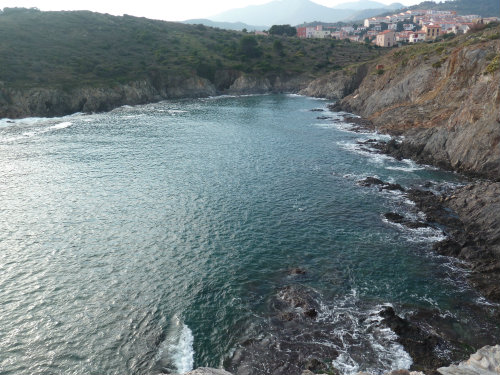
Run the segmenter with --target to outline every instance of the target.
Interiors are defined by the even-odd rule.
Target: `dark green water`
[[[300,266],[309,272],[302,282],[320,293],[325,307],[321,319],[333,319],[340,310],[356,315],[355,309],[374,308],[381,304],[433,307],[460,317],[459,306],[478,300],[448,259],[431,255],[430,244],[442,235],[434,230],[411,231],[382,221],[382,214],[390,210],[408,214],[411,205],[398,195],[356,185],[358,180],[369,175],[408,186],[428,181],[456,183],[456,175],[360,151],[354,142],[374,135],[351,133],[329,120],[318,120],[313,108],[325,108],[327,102],[301,97],[280,95],[168,102],[132,108],[124,107],[107,114],[75,115],[59,119],[31,119],[0,123],[0,374],[144,374],[167,368],[180,371],[199,366],[218,366],[266,313],[266,300],[288,282],[287,269]],[[388,335],[373,352],[385,359],[371,371],[409,365],[408,358]],[[346,371],[360,368],[349,358],[357,348],[341,347]],[[358,328],[345,324],[345,334]],[[359,334],[358,340],[378,340]]]

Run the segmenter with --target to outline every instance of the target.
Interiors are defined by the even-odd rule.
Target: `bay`
[[[325,101],[292,95],[265,95],[172,101],[134,107],[122,107],[108,113],[75,115],[53,119],[29,119],[0,122],[0,374],[35,374],[58,373],[87,374],[137,374],[184,371],[200,366],[221,366],[243,340],[268,318],[269,299],[290,282],[289,270],[298,266],[308,273],[297,282],[318,292],[325,307],[322,317],[329,318],[342,311],[356,316],[382,305],[436,308],[468,323],[461,306],[480,303],[480,297],[466,285],[464,273],[456,267],[455,261],[432,254],[431,243],[444,237],[437,229],[410,230],[384,221],[383,214],[392,210],[409,216],[413,206],[400,194],[360,186],[357,181],[370,175],[408,187],[431,181],[437,186],[453,186],[462,182],[457,175],[403,160],[399,161],[363,150],[357,142],[385,135],[353,133],[340,114],[327,112]],[[363,366],[351,346],[340,348],[343,363],[335,363],[345,371],[369,370],[376,373],[400,365],[409,366],[408,357],[392,336],[380,338],[381,349],[370,354],[381,359]],[[361,341],[377,340],[359,333]],[[345,325],[346,334],[357,327]],[[330,119],[316,119],[323,114]]]

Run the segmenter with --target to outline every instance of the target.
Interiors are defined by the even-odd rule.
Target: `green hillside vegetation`
[[[64,12],[42,12],[36,9],[6,8],[0,15],[0,80],[7,87],[73,87],[87,85],[108,85],[112,83],[123,83],[146,78],[154,79],[158,77],[179,79],[196,74],[213,82],[218,72],[232,70],[264,75],[310,73],[313,77],[355,63],[368,60],[382,53],[382,50],[362,44],[331,40],[306,40],[283,36],[259,36],[207,27],[202,25],[190,25],[126,16],[120,17],[86,11]]]

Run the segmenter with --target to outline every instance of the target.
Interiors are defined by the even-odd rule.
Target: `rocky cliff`
[[[69,89],[57,88],[10,88],[0,85],[0,118],[45,117],[60,116],[78,112],[98,112],[107,111],[123,105],[137,105],[169,99],[205,97],[221,94],[255,94],[273,92],[297,92],[306,87],[312,78],[305,76],[263,76],[247,75],[238,71],[221,71],[216,74],[214,82],[195,76],[183,79],[179,78],[165,79],[161,77],[152,77],[139,81],[122,84],[78,87]]]
[[[53,88],[43,88],[15,89],[0,87],[0,118],[17,118],[37,116],[46,117],[60,116],[78,112],[98,112],[107,111],[125,104],[131,105],[148,103],[170,98],[197,97],[215,95],[216,89],[208,80],[197,77],[193,77],[180,81],[174,81],[159,85],[151,80],[137,81],[125,84],[95,87],[86,86],[71,89]]]
[[[357,89],[339,102],[337,108],[356,113],[372,121],[378,129],[393,134],[405,136],[403,142],[397,146],[400,157],[409,157],[419,161],[462,172],[496,179],[500,179],[500,72],[499,68],[500,48],[500,27],[495,27],[440,43],[422,44],[394,50],[369,67],[367,74]]]

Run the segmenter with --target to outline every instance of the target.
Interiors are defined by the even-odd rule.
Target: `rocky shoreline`
[[[15,119],[29,117],[56,117],[81,112],[86,113],[105,112],[124,105],[137,105],[151,103],[171,99],[198,98],[220,95],[237,95],[279,93],[298,93],[310,88],[316,88],[320,83],[314,81],[313,77],[304,75],[294,76],[284,75],[278,76],[274,75],[264,76],[248,75],[238,71],[220,71],[213,82],[201,77],[195,76],[183,79],[177,78],[164,79],[160,77],[151,77],[147,79],[122,84],[78,87],[74,88],[30,88],[26,89],[5,87],[0,81],[0,118],[6,118]],[[343,85],[354,78],[341,72],[337,76],[346,76]],[[342,96],[330,95],[331,98],[339,98]],[[341,92],[337,94],[344,96],[347,92]]]
[[[81,112],[86,113],[105,112],[124,105],[139,105],[174,99],[199,98],[222,95],[239,95],[281,93],[290,93],[336,100],[350,94],[358,87],[368,71],[368,65],[363,64],[355,68],[337,71],[319,78],[308,75],[253,75],[234,70],[217,71],[213,82],[201,77],[175,78],[151,77],[147,79],[121,84],[64,88],[33,87],[29,88],[9,88],[0,81],[0,118],[18,119],[28,117],[56,117]]]
[[[441,367],[435,372],[439,375],[498,375],[500,372],[500,345],[494,346],[485,346],[481,348],[476,352],[470,355],[469,359],[456,365],[451,365],[447,367]],[[222,369],[209,368],[205,367],[201,367],[189,372],[184,375],[232,375],[232,373]],[[394,370],[386,373],[383,375],[425,375],[420,371],[411,371],[402,369],[400,370]],[[314,372],[310,370],[304,370],[300,375],[329,374],[331,373]],[[355,375],[369,375],[363,372],[359,372]]]
[[[484,297],[493,302],[500,303],[500,182],[481,179],[472,179],[466,186],[450,191],[437,193],[428,189],[424,190],[416,188],[406,190],[398,184],[390,184],[373,177],[358,182],[363,186],[377,186],[382,189],[403,191],[407,198],[414,202],[419,211],[425,214],[425,221],[410,222],[397,213],[386,213],[385,218],[389,221],[404,225],[410,228],[416,228],[430,226],[440,229],[447,235],[446,239],[437,243],[432,248],[441,255],[454,257],[464,261],[469,271],[468,280]],[[404,146],[394,138],[386,142],[371,139],[363,143],[364,149],[370,152],[378,152],[392,156],[399,160],[405,158],[406,153],[400,152]],[[374,131],[375,127],[371,121],[363,118],[356,118],[346,115],[346,120],[354,124],[353,131]],[[336,109],[334,104],[330,109]]]

